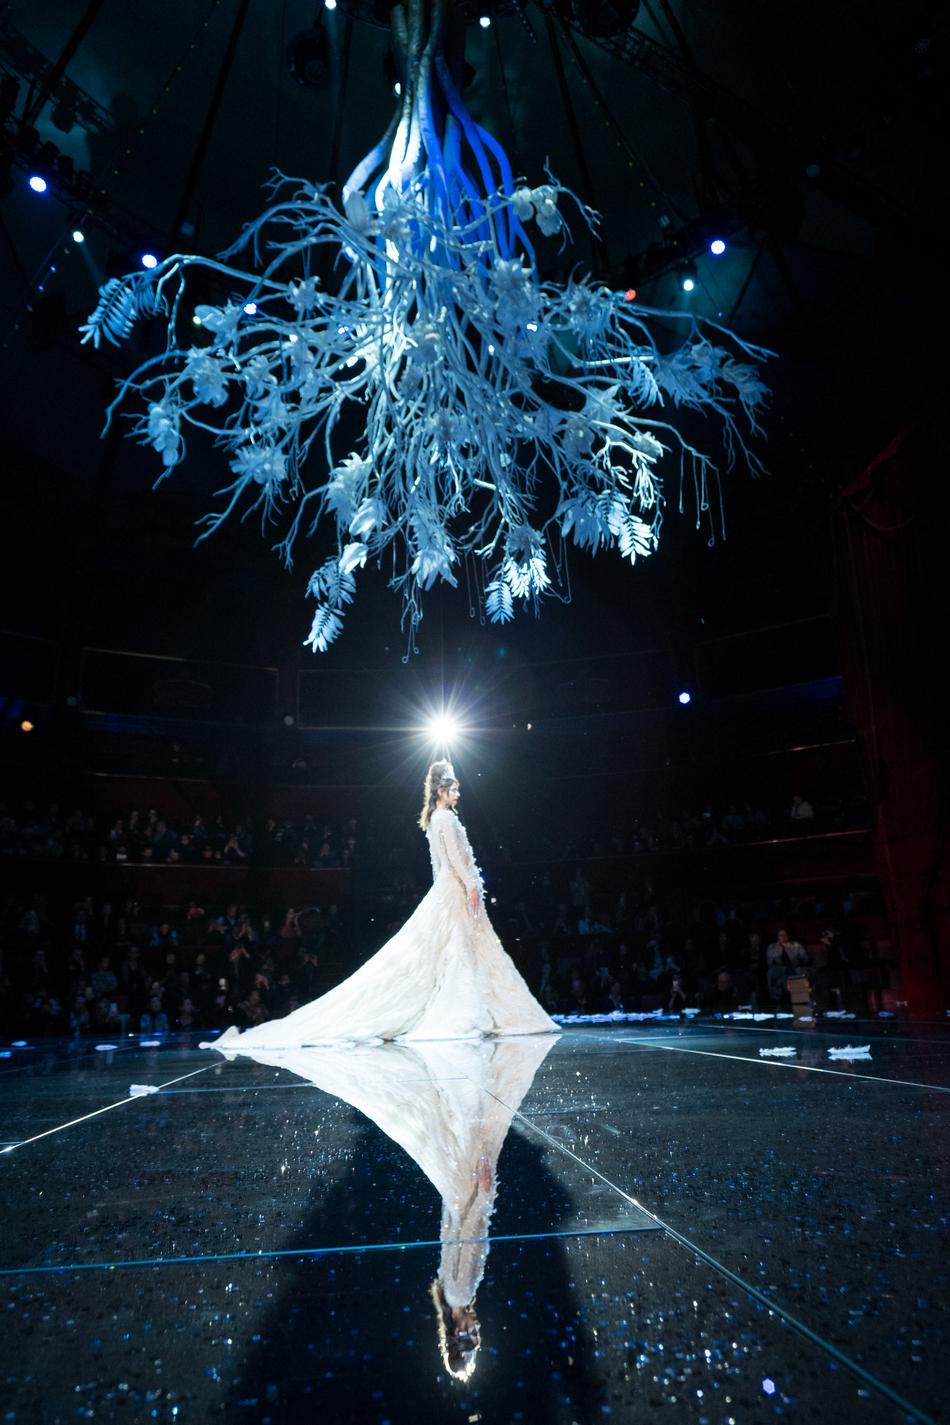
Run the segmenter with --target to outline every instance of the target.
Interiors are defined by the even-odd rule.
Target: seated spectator
[[[320,959],[316,950],[302,945],[297,953],[295,963],[288,969],[296,995],[301,1003],[307,1003],[319,994],[320,974]]]
[[[610,930],[609,920],[605,914],[591,915],[585,913],[578,918],[577,933],[582,936],[609,934]]]
[[[339,869],[340,861],[329,840],[324,840],[322,843],[314,865],[319,868],[324,869]]]
[[[83,981],[86,976],[86,961],[83,947],[76,945],[70,950],[66,968],[69,979]]]
[[[195,957],[193,970],[191,976],[191,998],[198,1012],[203,1013],[213,996],[215,985],[215,979],[209,967],[207,953],[201,952]]]
[[[807,967],[809,962],[807,952],[799,941],[791,941],[786,927],[778,926],[775,940],[766,949],[766,969],[768,992],[773,1004],[777,1004],[784,999],[787,989],[787,981],[789,973]]]
[[[300,919],[297,911],[292,907],[287,910],[282,926],[279,931],[279,939],[281,943],[281,953],[286,958],[291,958],[303,939],[303,934],[300,924]]]
[[[238,1005],[240,1027],[248,1027],[265,1022],[269,1018],[267,1010],[262,998],[261,989],[254,987]]]
[[[789,813],[790,820],[794,823],[813,823],[816,818],[812,804],[798,795],[794,795],[792,801]],[[806,825],[801,829],[807,829]]]
[[[309,838],[303,837],[298,844],[293,857],[293,864],[301,866],[310,866],[313,854]]]
[[[703,1000],[703,1008],[716,1012],[730,1011],[736,1008],[739,998],[737,988],[731,970],[726,966],[720,966],[716,972],[714,985],[708,990]]]
[[[232,932],[234,944],[242,944],[249,948],[258,944],[259,937],[253,925],[250,917],[246,911],[241,911]]]
[[[80,991],[74,998],[69,1017],[69,1029],[72,1034],[79,1036],[90,1031],[92,1020],[89,1003],[84,993]]]
[[[177,947],[179,942],[178,931],[172,927],[168,921],[163,921],[158,925],[152,927],[150,934],[150,943],[153,949],[164,950],[171,947]]]
[[[112,996],[118,988],[118,981],[110,965],[110,960],[108,956],[103,956],[100,960],[97,970],[91,975],[90,980],[94,993],[98,996]]]
[[[577,866],[569,886],[571,902],[578,914],[586,914],[591,890],[591,886],[581,866]]]
[[[210,920],[207,931],[207,940],[212,949],[223,948],[230,948],[232,944],[231,928],[225,916],[220,915]]]
[[[670,977],[669,996],[665,1008],[666,1012],[672,1014],[681,1013],[687,1003],[687,998],[683,973],[677,966]]]
[[[290,975],[287,970],[282,970],[271,983],[270,1006],[274,1017],[282,1017],[291,1012],[298,1007],[300,1002],[293,989]]]
[[[119,968],[119,993],[133,1006],[141,1007],[138,1002],[143,999],[146,982],[146,972],[139,947],[133,944],[128,946]]]
[[[105,997],[101,997],[96,1000],[93,1013],[93,1021],[96,1034],[116,1034],[122,1031],[122,1017],[120,1016],[117,1003]]]
[[[172,848],[177,846],[178,838],[176,833],[170,828],[165,820],[159,819],[155,824],[150,839],[152,848],[156,859],[164,859]]]
[[[207,1016],[212,1027],[224,1028],[236,1023],[236,1011],[234,1007],[227,979],[221,976],[218,980],[213,999],[209,1007]]]
[[[790,969],[793,973],[810,970],[811,961],[806,947],[800,942],[796,940],[790,940],[786,938],[785,953]]]
[[[575,974],[570,981],[569,1012],[575,1014],[585,1014],[590,1013],[590,1009],[586,985],[583,979],[579,974]]]
[[[184,998],[181,1002],[176,1019],[176,1027],[184,1031],[188,1031],[197,1027],[197,1020],[195,1008],[190,998]]]
[[[630,966],[626,977],[625,990],[625,999],[628,1009],[638,1011],[642,1009],[642,1001],[644,996],[650,996],[654,993],[655,987],[647,972],[645,963],[641,960],[634,960]]]
[[[653,937],[646,943],[646,958],[647,974],[651,980],[656,981],[662,976],[665,966],[664,956],[663,958],[659,937]]]
[[[851,983],[852,953],[835,927],[826,926],[821,933],[821,943],[824,948],[824,962],[815,975],[815,986],[820,997],[820,1008],[842,1011],[845,1007],[844,995]]]
[[[249,983],[253,972],[252,965],[251,953],[246,944],[240,943],[233,946],[228,955],[228,978],[236,993],[240,993],[243,988]]]
[[[760,933],[753,931],[748,933],[746,946],[739,952],[738,959],[740,967],[737,979],[737,984],[741,1000],[750,1003],[753,1009],[757,1007],[759,993],[765,981],[765,956]]]
[[[169,1028],[168,1018],[162,1007],[160,995],[154,995],[149,999],[147,1011],[140,1016],[140,1031],[144,1034],[152,1033],[159,1034],[167,1033]]]
[[[221,859],[226,864],[239,864],[247,860],[247,853],[242,847],[236,832],[232,832],[226,839],[221,849]]]
[[[614,980],[610,986],[606,1010],[607,1013],[612,1013],[617,1011],[621,1012],[625,1012],[625,997],[622,984],[620,980]]]

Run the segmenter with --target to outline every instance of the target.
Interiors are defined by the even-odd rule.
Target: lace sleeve
[[[453,813],[447,811],[440,815],[438,828],[440,844],[443,852],[467,893],[474,889],[482,890],[482,880],[466,835],[462,827]]]

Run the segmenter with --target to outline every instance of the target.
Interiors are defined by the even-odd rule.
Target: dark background
[[[601,244],[580,233],[564,257],[545,249],[545,272],[562,277],[575,261],[651,306],[692,307],[775,351],[764,479],[738,468],[723,479],[727,531],[715,539],[670,510],[659,554],[632,569],[614,558],[574,556],[571,601],[493,629],[469,609],[464,591],[434,589],[427,597],[418,655],[407,662],[397,600],[369,570],[342,639],[321,657],[300,647],[309,624],[306,557],[288,574],[251,522],[194,548],[195,521],[210,508],[224,473],[219,453],[199,450],[154,494],[155,458],[123,439],[100,440],[103,407],[144,348],[94,352],[76,336],[105,277],[136,267],[142,250],[219,252],[265,204],[260,185],[272,169],[338,183],[386,127],[393,96],[384,69],[389,38],[368,3],[330,13],[309,3],[91,4],[47,3],[7,5],[0,20],[0,66],[7,75],[0,245],[4,401],[0,543],[2,744],[7,780],[16,791],[46,775],[165,774],[170,743],[185,745],[193,778],[222,785],[342,787],[412,802],[431,747],[414,730],[447,697],[476,732],[456,750],[472,814],[518,826],[531,819],[633,815],[631,808],[751,797],[783,803],[795,792],[873,795],[874,774],[847,703],[836,595],[836,500],[899,431],[939,425],[947,242],[941,212],[947,28],[945,7],[929,3],[755,3],[530,4],[468,29],[469,107],[507,148],[517,172],[538,183],[545,164],[603,214]],[[34,144],[52,143],[68,161],[44,197],[25,187]],[[300,84],[287,57],[318,56],[317,84]],[[716,260],[706,250],[713,230],[727,234],[728,252]],[[681,291],[685,263],[696,263],[697,291]]]

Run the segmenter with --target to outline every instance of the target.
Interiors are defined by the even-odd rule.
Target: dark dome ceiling
[[[934,3],[714,3],[710,0],[565,0],[493,7],[491,26],[467,28],[468,104],[530,182],[542,181],[545,164],[603,215],[599,244],[580,233],[566,257],[656,306],[693,305],[775,350],[768,481],[730,480],[737,544],[731,561],[710,555],[692,532],[674,535],[666,571],[648,575],[660,604],[702,600],[726,583],[743,592],[734,565],[737,548],[748,574],[750,550],[791,552],[834,493],[894,430],[933,398],[939,378],[931,354],[942,320],[946,234],[937,207],[944,164],[941,121],[946,101],[947,8]],[[338,184],[386,128],[393,104],[388,35],[371,0],[326,9],[299,0],[138,3],[13,0],[0,19],[4,117],[3,271],[6,620],[54,622],[70,611],[88,628],[105,628],[107,612],[156,636],[154,579],[163,581],[165,609],[202,591],[208,607],[246,621],[250,645],[303,629],[302,578],[290,579],[248,531],[225,534],[219,552],[190,555],[191,523],[220,481],[213,452],[184,468],[167,494],[148,495],[152,466],[127,443],[99,444],[100,417],[116,373],[130,369],[132,355],[80,348],[76,332],[104,277],[134,266],[143,249],[218,252],[260,210],[270,169]],[[40,198],[25,186],[31,154],[52,165],[52,190]],[[646,577],[638,570],[597,574],[607,595]],[[698,288],[687,297],[680,282],[685,262],[695,260]],[[714,229],[728,237],[728,251],[716,259],[706,249]],[[386,644],[400,645],[394,600]],[[69,236],[79,222],[87,238],[80,247]]]

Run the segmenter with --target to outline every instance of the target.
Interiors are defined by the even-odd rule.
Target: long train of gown
[[[204,1041],[200,1047],[290,1048],[352,1041],[452,1039],[559,1032],[557,1026],[533,996],[493,930],[483,904],[474,915],[467,902],[468,892],[482,883],[464,828],[451,810],[441,808],[432,814],[427,833],[433,869],[433,885],[402,928],[349,978],[324,995],[285,1016],[239,1032],[234,1026],[213,1042]]]
[[[359,1110],[407,1153],[434,1186],[442,1200],[440,1277],[448,1304],[462,1308],[472,1300],[484,1273],[497,1188],[497,1162],[512,1120],[530,1088],[538,1068],[557,1041],[551,1036],[455,1043],[355,1045],[345,1054],[331,1047],[270,1050],[223,1044],[220,1052],[229,1059],[242,1055],[258,1063],[289,1071]]]

